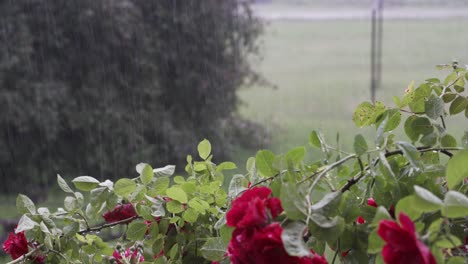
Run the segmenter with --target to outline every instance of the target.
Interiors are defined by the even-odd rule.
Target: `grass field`
[[[273,134],[272,150],[281,153],[294,146],[307,144],[309,132],[314,129],[321,129],[333,143],[338,131],[344,147],[350,146],[355,132],[372,134],[373,128],[356,129],[351,119],[354,108],[363,100],[369,100],[370,36],[370,24],[364,21],[273,21],[267,24],[263,42],[263,61],[255,64],[268,80],[277,85],[277,89],[258,87],[242,90],[239,94],[245,104],[239,109],[242,115],[264,125]],[[383,74],[382,87],[377,93],[377,100],[392,104],[392,95],[402,95],[409,82],[414,79],[418,83],[429,77],[446,74],[435,69],[435,65],[456,59],[468,65],[468,20],[453,19],[432,21],[388,21],[384,24],[383,59]],[[450,123],[460,136],[462,131],[468,128],[468,123]]]

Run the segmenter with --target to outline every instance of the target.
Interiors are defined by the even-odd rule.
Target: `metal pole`
[[[370,88],[371,100],[374,104],[376,95],[376,91],[379,86],[381,82],[381,65],[382,49],[383,27],[383,0],[374,0],[371,12],[371,50],[370,75],[371,73]]]

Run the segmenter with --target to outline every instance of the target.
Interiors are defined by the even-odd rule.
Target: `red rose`
[[[266,187],[256,187],[246,191],[239,197],[232,202],[232,206],[226,216],[227,218],[227,225],[240,228],[248,227],[261,226],[267,224],[269,220],[269,216],[274,219],[283,211],[280,200],[277,198],[268,198],[272,191]]]
[[[363,224],[367,221],[361,216],[358,216],[356,220],[356,223],[359,224]]]
[[[131,218],[137,216],[136,212],[132,204],[129,203],[125,204],[118,205],[111,211],[109,211],[102,215],[102,216],[105,220],[107,223],[111,223],[120,221]]]
[[[323,256],[318,255],[311,251],[313,257],[299,257],[289,256],[285,249],[281,238],[282,228],[278,223],[273,223],[262,228],[236,228],[233,233],[231,240],[228,246],[228,252],[227,254],[230,258],[231,263],[236,264],[264,264],[271,263],[294,264],[326,264],[327,262]]]
[[[12,233],[14,232],[10,232],[8,238],[3,244],[3,249],[6,253],[10,254],[13,260],[14,260],[28,253],[29,249],[28,248],[28,242],[25,237],[24,232],[20,232],[17,234]]]
[[[391,264],[396,263],[431,264],[436,264],[435,258],[430,251],[417,237],[414,224],[408,216],[403,213],[400,213],[399,218],[400,225],[394,221],[388,220],[382,220],[379,224],[377,232],[378,234],[386,243],[382,251],[382,255],[385,263]]]
[[[367,203],[368,205],[374,207],[378,207],[378,206],[374,199],[372,198],[368,198]]]

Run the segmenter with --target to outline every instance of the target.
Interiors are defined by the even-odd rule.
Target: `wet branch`
[[[422,147],[418,147],[417,150],[421,153],[435,151],[444,154],[450,158],[454,155],[449,151],[458,151],[463,150],[462,148],[454,147],[440,148]],[[348,190],[355,184],[361,180],[366,174],[365,172],[366,172],[370,169],[370,165],[368,165],[356,175],[349,179],[348,182],[339,190],[343,193]],[[396,155],[401,155],[404,153],[400,150],[393,150],[395,151],[386,152],[384,156],[387,158]],[[375,166],[380,162],[380,158],[378,158],[374,161],[373,166]]]

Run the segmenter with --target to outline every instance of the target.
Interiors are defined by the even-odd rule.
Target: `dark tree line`
[[[241,123],[233,115],[238,104],[236,90],[247,81],[256,81],[258,77],[248,64],[248,57],[257,51],[256,41],[261,29],[259,21],[253,17],[248,2],[236,0],[167,0],[162,1],[144,0],[82,0],[78,1],[60,0],[0,0],[0,162],[1,192],[33,192],[55,184],[56,173],[66,176],[92,175],[97,178],[129,177],[134,174],[134,165],[142,161],[157,165],[175,164],[184,165],[185,155],[192,152],[198,141],[206,137],[216,145],[215,154],[218,158],[224,158],[230,145],[235,143],[231,137],[242,129],[235,125]]]

